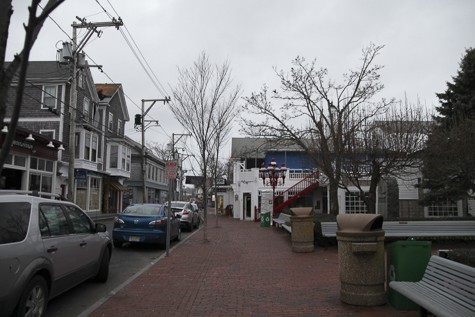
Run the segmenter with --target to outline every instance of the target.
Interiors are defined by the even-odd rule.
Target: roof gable
[[[123,115],[125,121],[129,121],[130,119],[125,98],[125,95],[123,91],[122,85],[114,83],[114,84],[103,83],[101,84],[97,84],[95,85],[97,93],[101,102],[106,103],[110,106],[112,106],[111,101],[116,98],[118,99]]]

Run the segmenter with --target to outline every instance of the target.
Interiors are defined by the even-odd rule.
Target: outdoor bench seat
[[[429,262],[421,281],[417,282],[393,281],[389,282],[389,287],[393,289],[414,302],[421,307],[421,316],[426,316],[428,310],[436,316],[449,317],[471,317],[475,316],[475,268],[456,262],[437,256],[432,256]]]
[[[389,221],[383,222],[382,228],[385,232],[385,237],[399,237],[403,238],[418,237],[471,237],[475,236],[475,221],[469,220],[450,220],[448,221]],[[322,235],[326,237],[336,237],[337,226],[337,222],[322,222]]]
[[[291,225],[286,224],[291,222],[290,216],[291,218],[291,215],[287,214],[281,212],[277,218],[273,218],[273,222],[276,227],[280,227],[285,229],[286,230],[290,233],[291,233]]]

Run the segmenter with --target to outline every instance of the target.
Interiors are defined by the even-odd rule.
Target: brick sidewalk
[[[358,316],[413,317],[419,314],[415,311],[409,312],[399,311],[387,304],[382,306],[370,307],[353,306],[342,303],[339,298],[340,287],[337,250],[335,246],[325,249],[318,247],[311,253],[295,253],[291,251],[290,235],[286,231],[276,228],[261,228],[258,223],[241,221],[220,216],[217,228],[214,215],[210,215],[208,221],[208,242],[204,242],[202,228],[172,251],[169,256],[160,260],[148,270],[107,300],[90,315],[94,317],[149,316],[327,316],[335,317]]]

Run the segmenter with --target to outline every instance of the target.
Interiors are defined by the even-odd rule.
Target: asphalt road
[[[91,281],[86,282],[57,297],[49,302],[46,314],[47,317],[79,316],[97,302],[108,296],[135,275],[141,273],[147,266],[156,261],[162,256],[165,256],[165,250],[155,246],[126,245],[122,249],[114,248],[110,264],[110,269],[108,281],[104,284]],[[112,224],[113,219],[104,221],[97,221],[107,225],[108,231],[111,232]],[[187,236],[196,232],[196,228],[192,233],[186,231],[182,232],[182,240],[186,239]],[[171,247],[175,246],[178,242],[171,242]]]

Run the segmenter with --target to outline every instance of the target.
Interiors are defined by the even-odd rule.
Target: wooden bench
[[[432,256],[425,271],[424,275],[421,281],[417,282],[391,281],[388,286],[414,302],[421,307],[421,316],[426,316],[428,310],[437,316],[456,317],[471,317],[475,316],[475,268],[437,256]]]
[[[291,215],[287,214],[281,212],[277,218],[274,218],[272,219],[273,223],[274,226],[283,228],[289,232],[290,234],[291,232],[291,226],[292,225],[286,224],[291,222],[291,218],[290,220]]]
[[[389,221],[383,222],[382,228],[385,232],[385,237],[399,237],[403,238],[418,237],[475,237],[475,221],[469,220],[449,220],[447,221]],[[322,234],[325,237],[335,237],[337,229],[337,222],[321,222]]]

